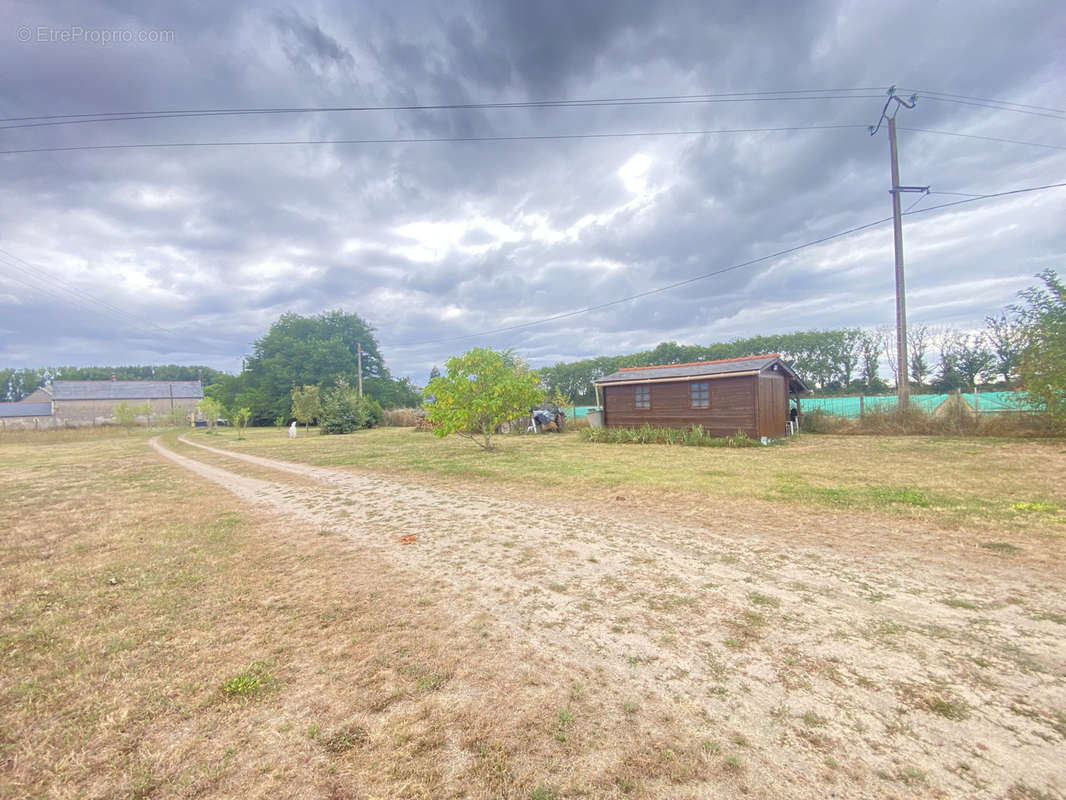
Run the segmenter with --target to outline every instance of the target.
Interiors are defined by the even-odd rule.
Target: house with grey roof
[[[0,428],[33,428],[108,424],[116,421],[115,409],[123,402],[138,408],[142,420],[145,416],[143,409],[151,407],[151,418],[161,419],[179,415],[182,419],[195,412],[204,395],[201,381],[133,380],[92,381],[88,380],[55,380],[48,386],[40,387],[21,401],[0,403]]]
[[[29,402],[25,400],[17,402],[0,402],[0,430],[27,428],[51,427],[53,423],[51,402]]]
[[[124,401],[131,406],[150,405],[153,417],[163,417],[179,411],[183,416],[194,411],[203,396],[202,381],[131,380],[89,381],[55,380],[51,385],[53,416],[58,425],[77,425],[106,424],[115,421],[115,408]]]

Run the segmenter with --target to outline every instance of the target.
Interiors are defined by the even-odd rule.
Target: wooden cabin
[[[705,431],[715,436],[730,436],[740,430],[750,437],[779,437],[785,434],[790,415],[790,398],[794,398],[799,411],[799,395],[809,389],[777,353],[731,359],[645,367],[627,367],[595,381],[598,401],[603,410],[603,425],[618,427],[651,426],[687,428],[694,425],[702,425]]]

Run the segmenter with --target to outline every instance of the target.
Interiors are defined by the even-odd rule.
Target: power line
[[[984,196],[979,194],[944,191],[930,191],[926,194],[937,195],[942,195],[966,197],[976,198],[980,198]]]
[[[954,132],[929,129],[899,126],[897,130],[924,133],[972,139],[1002,143],[1006,143],[1060,150],[1066,150],[1066,146],[1004,138]]]
[[[822,89],[711,93],[679,95],[662,95],[559,100],[510,101],[498,102],[392,105],[373,106],[367,105],[304,107],[289,107],[169,109],[71,114],[57,114],[0,118],[0,122],[27,123],[0,127],[2,129],[95,122],[199,116],[235,116],[269,114],[294,114],[352,112],[470,110],[582,107],[636,105],[658,105],[703,103],[764,102],[782,100],[871,99],[880,96],[854,93],[878,91],[880,87],[862,87],[854,89]]]
[[[950,93],[933,90],[915,89],[901,89],[901,91],[914,93],[925,96],[935,96],[963,100],[968,100],[990,104],[1015,107],[1025,109],[1066,114],[1066,109],[1055,108],[980,97]]]
[[[83,309],[105,314],[125,324],[134,326],[147,333],[151,331],[153,336],[161,333],[177,339],[178,334],[152,322],[144,322],[128,312],[73,286],[43,269],[5,250],[0,249],[0,265],[18,271],[32,279],[41,282],[46,282],[47,286],[33,284],[8,272],[9,276],[23,284],[49,295],[63,302],[76,304]],[[71,297],[64,297],[55,293],[56,289],[66,293]]]
[[[980,102],[934,95],[922,95],[923,98],[931,100],[961,105],[993,109],[1028,115],[1060,120],[1066,120],[1066,117],[1059,113],[1051,113],[1020,108],[1015,108],[1003,105],[997,105],[990,103]]]
[[[0,150],[0,155],[60,152],[141,149],[165,149],[210,147],[301,146],[326,145],[443,143],[527,141],[600,139],[643,137],[669,137],[726,134],[763,133],[866,128],[866,124],[842,124],[821,125],[667,131],[648,131],[571,134],[516,135],[452,137],[345,139],[179,142],[161,143],[138,143],[103,145],[86,145]]]
[[[102,311],[87,304],[73,300],[17,274],[8,273],[5,278],[14,281],[44,295],[52,298],[62,304],[100,315],[112,317],[110,313]],[[155,336],[156,334],[149,332],[147,328],[135,323],[131,323],[123,319],[117,320],[148,336]],[[5,266],[12,266],[1,263]]]
[[[519,330],[577,316],[668,291],[760,263],[772,260],[837,239],[843,238],[890,222],[894,217],[887,217],[854,227],[791,247],[690,278],[624,297],[524,323],[487,330],[455,337],[405,344],[390,345],[401,348],[410,348],[451,343],[477,337]],[[973,202],[1057,188],[1066,187],[1066,182],[1058,183],[979,195],[960,200],[948,202],[909,212],[908,215],[915,215]]]

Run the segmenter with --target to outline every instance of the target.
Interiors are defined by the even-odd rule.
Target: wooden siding
[[[691,408],[689,384],[700,380],[682,380],[648,384],[651,394],[651,409],[637,409],[634,405],[634,385],[603,386],[603,404],[605,411],[605,425],[617,427],[641,426],[646,423],[653,426],[686,428],[698,424],[714,436],[729,436],[742,429],[748,436],[770,435],[759,433],[756,418],[756,383],[759,376],[743,376],[708,380],[710,395],[710,408]],[[782,421],[781,432],[785,429]]]
[[[788,418],[788,392],[786,379],[784,375],[762,373],[758,378],[758,436],[765,436],[775,438],[785,434],[785,424]]]

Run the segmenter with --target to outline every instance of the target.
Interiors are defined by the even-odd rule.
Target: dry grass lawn
[[[144,433],[85,431],[6,436],[0,445],[0,797],[31,797],[915,797],[1062,798],[1066,792],[1066,662],[1063,570],[1066,445],[1049,443],[806,437],[785,447],[731,451],[585,444],[568,435],[507,439],[498,453],[484,455],[468,444],[390,428],[342,437],[302,436],[292,443],[279,431],[165,437],[155,451]]]
[[[705,505],[709,500],[734,499],[756,504],[766,501],[806,510],[843,510],[931,523],[950,529],[1033,532],[1061,541],[1066,533],[1066,441],[971,438],[885,437],[805,435],[783,446],[739,449],[649,445],[588,444],[576,434],[501,437],[498,451],[488,454],[457,436],[444,440],[406,428],[383,428],[340,437],[319,437],[313,429],[292,442],[275,429],[256,429],[239,442],[231,430],[197,440],[216,440],[235,450],[325,466],[346,466],[386,473],[442,477],[539,487],[550,493],[603,499],[621,492],[645,497],[650,503],[668,497],[670,505]]]

